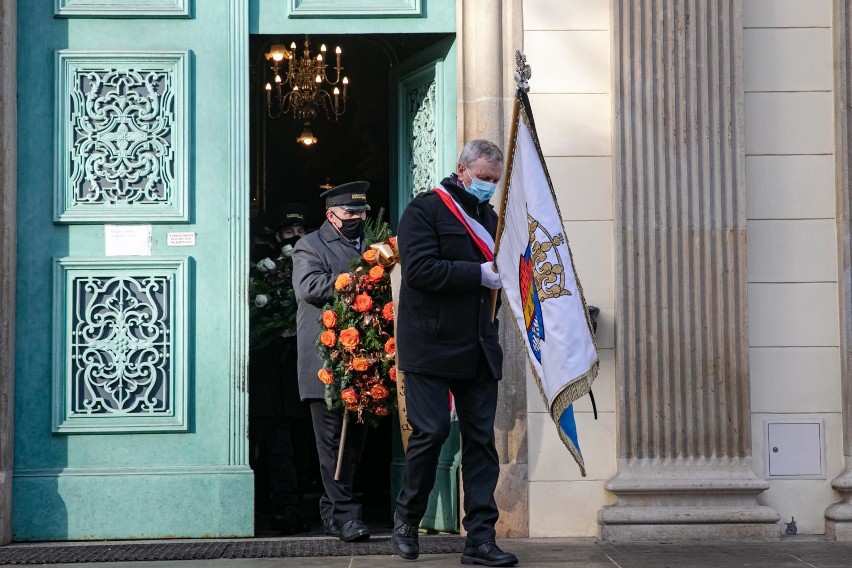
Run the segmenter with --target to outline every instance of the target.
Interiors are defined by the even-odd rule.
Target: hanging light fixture
[[[296,140],[297,142],[302,144],[306,146],[311,146],[317,143],[318,139],[314,136],[311,130],[310,123],[306,121],[302,132],[300,136]]]
[[[335,48],[334,81],[329,78],[326,70],[328,66],[326,61],[327,49],[323,43],[316,55],[311,55],[309,36],[305,35],[301,57],[297,54],[296,43],[292,42],[289,49],[280,44],[273,45],[265,55],[272,72],[271,81],[265,84],[267,113],[270,118],[277,118],[291,113],[293,118],[304,123],[303,131],[297,141],[306,145],[314,145],[317,141],[310,130],[310,122],[322,113],[333,123],[346,111],[347,104],[349,79],[342,75],[342,50],[339,46]],[[282,64],[287,59],[286,72]]]

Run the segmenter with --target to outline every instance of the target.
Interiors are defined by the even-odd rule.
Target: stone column
[[[459,78],[458,134],[459,144],[474,138],[487,138],[506,150],[514,93],[514,49],[522,49],[522,0],[463,0],[458,4],[459,54],[457,66]],[[525,352],[516,334],[511,332],[509,324],[501,326],[501,343],[504,353],[503,379],[500,384],[495,430],[496,443],[501,463],[500,477],[495,496],[500,512],[497,531],[499,537],[525,537],[529,535],[528,469],[526,415],[526,369]],[[500,203],[498,195],[493,203]]]
[[[16,260],[16,227],[17,155],[16,94],[17,90],[16,71],[16,2],[1,2],[0,7],[0,546],[11,541],[11,523],[14,427],[15,313]]]
[[[842,500],[826,509],[826,535],[837,540],[852,541],[852,380],[850,376],[852,369],[852,188],[852,113],[849,108],[850,82],[852,78],[852,60],[847,52],[852,46],[852,11],[845,0],[834,0],[835,104],[835,151],[836,169],[839,282],[841,373],[845,469],[831,484],[842,496]]]
[[[743,111],[741,0],[613,0],[614,152],[616,198],[617,316],[618,474],[605,485],[619,499],[600,513],[601,535],[606,540],[779,538],[778,514],[756,500],[769,484],[753,475],[751,462],[747,314],[746,236]]]

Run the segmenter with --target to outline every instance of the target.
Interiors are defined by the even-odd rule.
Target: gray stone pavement
[[[561,567],[570,568],[731,568],[741,567],[758,568],[852,568],[852,543],[839,543],[816,537],[785,537],[779,542],[762,543],[748,542],[681,543],[603,543],[590,539],[505,539],[498,543],[505,549],[513,552],[520,558],[520,566],[539,568]],[[415,562],[405,561],[395,556],[359,556],[201,560],[151,562],[108,563],[109,568],[344,568],[399,567],[417,568],[459,566],[461,557],[457,554],[425,555]],[[50,566],[66,567],[94,568],[95,564],[55,564]]]

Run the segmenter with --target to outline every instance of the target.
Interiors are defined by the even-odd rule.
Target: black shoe
[[[340,535],[340,526],[338,522],[333,518],[325,518],[321,520],[325,534],[330,536],[339,537]]]
[[[394,515],[394,527],[390,539],[392,550],[400,557],[407,560],[416,560],[419,556],[418,527],[406,523],[400,519],[396,512]]]
[[[518,558],[513,554],[503,551],[493,542],[489,542],[473,547],[465,547],[461,560],[461,564],[472,565],[476,564],[479,565],[504,567],[515,566],[518,562]]]
[[[365,541],[370,538],[370,532],[367,526],[359,519],[353,519],[343,524],[340,528],[339,538],[345,542],[356,542]]]

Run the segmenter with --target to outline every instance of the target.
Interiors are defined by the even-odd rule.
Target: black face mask
[[[295,246],[298,241],[301,237],[300,235],[294,235],[294,236],[287,238],[282,239],[281,243],[283,247],[288,245],[293,246]]]
[[[335,214],[332,213],[336,218],[342,222],[342,226],[337,229],[347,240],[354,241],[362,236],[363,230],[364,220],[360,218],[350,219],[342,219]]]

